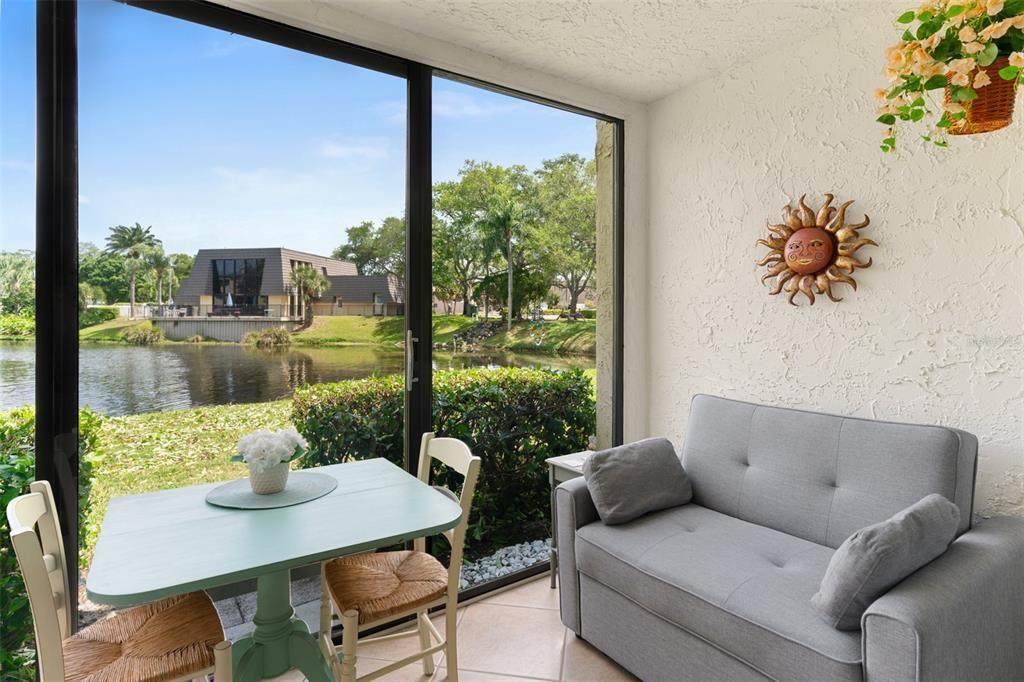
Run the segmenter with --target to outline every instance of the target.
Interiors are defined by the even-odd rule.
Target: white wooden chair
[[[434,653],[444,650],[448,680],[458,681],[458,665],[456,635],[457,603],[463,546],[481,459],[473,455],[467,445],[458,439],[435,437],[433,433],[425,433],[421,442],[418,478],[429,485],[432,461],[436,460],[463,475],[464,481],[459,498],[445,489],[440,489],[459,501],[462,511],[461,519],[456,527],[443,533],[450,546],[450,560],[447,568],[426,552],[426,538],[414,539],[414,550],[372,553],[341,557],[321,564],[321,594],[320,631],[321,647],[330,664],[335,679],[344,682],[374,679],[422,659],[424,674],[429,676],[435,673]],[[358,631],[378,626],[415,613],[421,650],[366,675],[356,678]],[[340,614],[343,630],[341,656],[337,652],[331,639],[332,608]],[[445,638],[441,637],[429,618],[428,609],[445,604]],[[413,631],[371,638],[376,641],[411,635]]]
[[[34,623],[40,680],[44,682],[75,682],[86,679],[97,682],[157,682],[204,679],[212,672],[218,682],[231,682],[231,645],[225,639],[217,611],[206,593],[198,592],[167,599],[119,612],[71,635],[70,599],[78,597],[69,594],[67,564],[51,488],[48,482],[36,481],[31,484],[29,493],[13,499],[6,509],[12,542],[27,591]]]

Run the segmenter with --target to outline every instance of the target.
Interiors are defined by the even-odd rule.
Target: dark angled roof
[[[368,303],[373,302],[373,293],[380,294],[382,303],[404,303],[404,298],[399,280],[395,277],[390,275],[369,275],[363,276],[357,275],[329,276],[330,286],[328,290],[323,293],[320,300],[325,301],[334,301],[336,297],[343,302],[360,303]]]
[[[235,249],[202,249],[196,255],[191,272],[181,283],[174,295],[175,302],[182,304],[199,305],[200,295],[210,295],[213,291],[212,268],[211,261],[217,259],[250,258],[261,258],[265,260],[260,295],[268,296],[287,293],[288,274],[291,269],[291,261],[307,263],[318,269],[326,269],[327,276],[357,275],[357,269],[354,263],[283,248],[239,248]]]

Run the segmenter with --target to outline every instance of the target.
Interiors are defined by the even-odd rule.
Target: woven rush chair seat
[[[395,551],[342,557],[326,562],[324,569],[325,581],[335,603],[342,612],[351,609],[359,610],[359,624],[375,622],[429,603],[445,596],[448,585],[448,570],[433,556],[421,551]]]
[[[413,550],[364,554],[338,558],[321,563],[320,645],[336,682],[353,682],[377,679],[418,661],[422,664],[424,676],[435,674],[435,655],[444,653],[448,682],[458,682],[457,625],[458,588],[463,546],[481,459],[473,454],[465,443],[453,438],[438,438],[428,431],[421,438],[417,478],[425,485],[431,485],[431,470],[434,465],[443,466],[464,478],[459,496],[443,488],[435,489],[459,504],[460,514],[455,527],[437,533],[447,541],[450,549],[449,566],[444,566],[426,551],[426,537],[413,539]],[[415,630],[374,636],[376,642],[418,634],[420,647],[415,652],[361,677],[357,673],[357,651],[361,627],[368,629],[406,615],[414,615],[416,623]],[[441,635],[429,618],[429,608],[442,603],[444,607],[445,636]],[[342,638],[340,655],[332,638],[332,619],[335,612],[341,617]]]
[[[173,680],[205,678],[207,673],[214,672],[218,682],[232,682],[231,642],[225,639],[218,613],[207,595],[202,592],[180,595],[117,613],[76,633],[71,626],[71,610],[67,562],[51,487],[48,481],[35,481],[30,484],[30,491],[11,500],[6,509],[11,541],[23,579],[32,615],[36,641],[38,677],[44,682],[164,682]]]
[[[214,667],[214,647],[225,638],[218,614],[212,602],[205,593],[197,592],[166,599],[119,612],[86,628],[62,641],[66,682],[163,682],[187,677],[195,671]]]

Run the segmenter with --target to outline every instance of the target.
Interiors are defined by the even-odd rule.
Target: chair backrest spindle
[[[31,483],[30,493],[15,498],[9,503],[6,511],[11,533],[11,539],[24,581],[33,618],[40,676],[42,680],[64,680],[62,640],[70,635],[70,605],[66,558],[50,483],[43,480]]]
[[[432,433],[424,433],[421,443],[418,470],[418,478],[429,486],[432,464],[435,459],[464,477],[462,488],[458,497],[462,513],[459,523],[450,531],[444,533],[450,544],[451,557],[449,563],[449,583],[458,586],[464,542],[481,462],[481,458],[473,455],[468,446],[460,440],[453,438],[438,438]],[[414,548],[418,551],[425,551],[425,538],[419,538],[414,543]]]

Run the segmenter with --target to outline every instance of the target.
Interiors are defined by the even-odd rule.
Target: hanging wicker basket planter
[[[977,99],[964,104],[966,115],[963,119],[953,122],[949,129],[949,133],[955,135],[966,135],[992,132],[1008,126],[1012,121],[1018,79],[1005,80],[1000,77],[999,70],[1009,65],[1008,57],[1000,57],[987,67],[982,68],[988,75],[991,81],[989,85],[977,89]],[[948,104],[952,100],[948,86],[945,92],[945,100]]]

